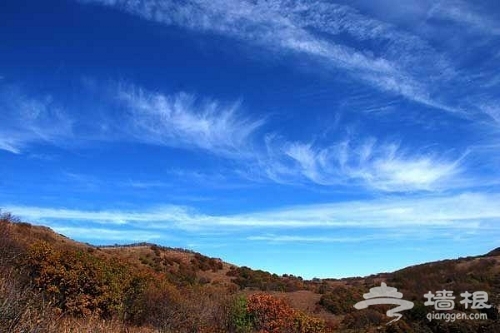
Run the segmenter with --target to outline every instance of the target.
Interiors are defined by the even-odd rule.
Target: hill
[[[266,272],[238,266],[188,250],[165,247],[147,243],[100,247],[77,242],[44,227],[21,222],[9,214],[1,214],[0,222],[0,332],[250,332],[288,333],[345,332],[499,332],[500,322],[497,308],[500,303],[500,252],[496,249],[483,256],[447,260],[409,267],[395,272],[348,279],[315,279],[310,281],[291,275],[280,276]],[[414,308],[403,313],[402,320],[386,325],[391,319],[386,316],[387,306],[377,306],[357,311],[353,305],[363,300],[363,295],[383,282],[400,290],[405,299],[414,303]],[[428,320],[427,316],[435,309],[425,305],[424,295],[430,291],[436,293],[445,289],[454,292],[457,307],[447,315],[462,312],[483,315],[482,320]],[[485,291],[488,295],[490,308],[465,310],[459,302],[460,294],[466,291],[472,292]]]

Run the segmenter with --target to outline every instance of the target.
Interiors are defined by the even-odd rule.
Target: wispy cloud
[[[130,181],[122,182],[123,186],[127,187],[129,186],[133,188],[140,189],[162,188],[164,188],[172,187],[172,183],[170,183],[158,181],[146,181],[128,180]]]
[[[242,105],[238,102],[225,104],[215,100],[199,98],[193,94],[181,93],[170,95],[154,92],[150,92],[131,85],[125,86],[121,85],[118,90],[117,97],[120,102],[128,111],[121,128],[130,140],[131,139],[152,144],[193,149],[199,149],[220,155],[245,157],[250,152],[252,136],[258,128],[264,124],[264,120],[260,119],[255,120],[244,116],[240,110]]]
[[[252,241],[257,241],[277,243],[286,243],[290,242],[297,243],[356,243],[370,241],[380,239],[386,239],[391,237],[390,235],[376,236],[370,236],[352,237],[344,236],[346,237],[332,236],[309,236],[287,235],[266,234],[261,236],[250,236],[245,239]]]
[[[396,26],[367,16],[352,7],[319,0],[309,1],[289,1],[199,0],[178,2],[169,0],[80,0],[84,3],[96,3],[113,7],[149,20],[210,34],[219,34],[241,40],[274,52],[299,55],[306,60],[321,64],[321,70],[341,69],[353,77],[381,90],[404,96],[410,100],[453,113],[473,120],[499,120],[498,109],[490,98],[474,98],[466,103],[452,101],[443,90],[453,90],[455,83],[463,82],[450,59],[422,38]],[[279,183],[301,183],[306,181],[322,185],[355,185],[386,192],[437,191],[467,186],[471,183],[456,181],[465,174],[464,165],[465,151],[453,153],[415,149],[414,142],[407,146],[396,142],[383,142],[368,138],[362,143],[341,141],[319,145],[307,142],[284,141],[276,144],[271,135],[257,136],[265,123],[263,119],[246,116],[240,102],[227,102],[201,97],[196,94],[149,91],[137,86],[122,84],[110,94],[122,109],[101,126],[106,127],[111,139],[136,141],[150,144],[204,151],[215,155],[239,159],[258,170],[258,174]],[[44,126],[43,116],[36,118],[31,126],[23,124],[20,130],[0,130],[0,149],[18,153],[29,143],[37,141],[49,142],[59,140],[72,131],[71,122],[60,112],[53,111],[53,101],[49,98],[38,101],[21,98],[28,109],[37,109],[62,126]],[[428,15],[447,16],[473,26],[480,24],[477,11],[460,1],[438,3]],[[494,21],[487,19],[482,23],[494,29]],[[264,143],[264,149],[257,148],[257,142]]]
[[[264,119],[255,119],[245,116],[240,102],[224,102],[187,93],[181,92],[168,94],[148,91],[131,84],[115,84],[107,87],[102,86],[106,96],[98,96],[97,89],[93,91],[86,90],[81,94],[89,94],[89,99],[100,97],[100,108],[107,108],[104,113],[96,115],[89,112],[89,117],[85,117],[72,110],[64,110],[51,95],[29,96],[16,86],[8,85],[0,85],[0,106],[2,110],[0,121],[4,126],[0,127],[0,149],[20,155],[29,145],[44,143],[57,146],[82,141],[90,142],[123,141],[133,141],[156,145],[189,149],[196,149],[215,154],[235,158],[242,158],[250,156],[252,152],[252,137],[265,123]],[[96,123],[92,116],[96,117],[100,120]]]
[[[20,154],[29,145],[35,143],[47,143],[59,145],[63,144],[64,140],[72,136],[72,121],[62,109],[55,103],[50,95],[46,95],[39,97],[32,97],[27,95],[19,88],[15,86],[0,84],[0,108],[2,111],[0,114],[0,124],[0,150],[4,150],[16,154]]]
[[[482,105],[481,104],[481,109],[489,115],[496,123],[500,125],[500,107],[498,103],[499,102],[493,103],[489,102]]]
[[[80,240],[86,241],[120,242],[118,243],[137,242],[144,242],[162,239],[165,239],[165,236],[157,232],[140,231],[134,230],[120,230],[105,228],[81,227],[53,226],[51,227],[57,232],[74,239],[78,238]]]
[[[175,223],[182,223],[191,221],[194,217],[189,214],[187,209],[183,207],[172,206],[168,206],[146,212],[140,212],[113,210],[93,211],[34,207],[12,206],[8,206],[2,209],[19,213],[19,215],[29,220],[46,220],[91,221],[97,222],[105,224],[122,225],[131,223],[162,222],[171,222],[172,228]],[[164,227],[170,227],[166,223]]]
[[[15,154],[19,154],[21,152],[20,150],[21,142],[19,142],[23,140],[15,140],[12,138],[8,137],[8,135],[6,135],[0,138],[0,150],[2,150],[10,152]]]
[[[389,192],[434,191],[458,187],[457,180],[462,174],[462,162],[463,156],[453,158],[431,152],[410,152],[401,147],[400,142],[380,143],[372,138],[360,143],[347,140],[325,147],[318,147],[310,143],[293,142],[281,144],[283,148],[270,150],[270,158],[266,160],[267,166],[263,169],[272,179],[293,179],[297,181],[301,178],[322,185],[356,185],[378,190]],[[462,183],[461,186],[467,186],[471,184]]]
[[[261,118],[256,119],[245,115],[240,103],[225,103],[184,93],[168,94],[148,91],[131,84],[118,84],[106,90],[108,99],[118,103],[119,112],[111,112],[97,125],[87,124],[93,133],[86,135],[99,137],[100,129],[94,126],[104,126],[108,135],[102,140],[134,141],[143,143],[201,151],[230,159],[235,162],[239,171],[212,173],[209,177],[183,170],[177,175],[178,179],[188,178],[200,182],[207,183],[207,178],[213,185],[227,187],[228,178],[232,179],[230,186],[242,186],[234,180],[250,179],[254,176],[280,183],[297,184],[306,181],[325,186],[352,185],[385,192],[434,191],[457,187],[456,178],[462,175],[462,157],[430,151],[409,151],[396,142],[382,143],[371,137],[360,143],[347,140],[320,145],[311,143],[292,142],[274,135],[261,133],[265,121]],[[1,100],[7,105],[6,111],[2,116],[8,126],[0,129],[0,148],[18,154],[27,144],[43,142],[57,145],[68,142],[73,136],[73,122],[55,104],[50,97],[46,97],[42,102],[24,97],[19,90],[9,93],[10,100],[4,95]],[[146,188],[165,186],[164,182],[129,182],[137,188]],[[97,181],[81,180],[67,172],[66,176],[83,184],[88,188]],[[491,107],[487,110],[493,118],[498,116],[496,108]],[[79,124],[85,123],[81,118]]]
[[[422,104],[456,113],[465,113],[460,109],[444,102],[434,95],[431,88],[433,80],[449,77],[453,72],[452,66],[447,62],[446,58],[419,37],[400,31],[393,26],[362,15],[352,8],[323,1],[298,1],[294,2],[277,0],[269,1],[217,0],[200,0],[185,2],[150,0],[133,1],[121,0],[80,0],[84,3],[98,3],[125,11],[149,20],[169,25],[175,25],[193,30],[224,35],[253,43],[272,51],[301,54],[310,59],[324,63],[327,68],[343,69],[353,77],[382,90],[397,94]],[[360,50],[336,37],[342,33],[347,33],[357,40],[365,40],[374,41],[378,48]],[[423,80],[422,71],[428,72],[427,79]],[[419,68],[418,75],[411,70],[415,67]]]
[[[477,8],[480,3],[472,3],[459,0],[447,0],[445,1],[438,1],[434,4],[429,12],[429,16],[449,20],[466,27],[481,33],[491,35],[500,35],[500,25],[497,20],[495,20],[489,16],[487,11]]]
[[[130,226],[136,228],[152,228],[156,230],[177,229],[196,232],[203,230],[235,230],[252,229],[261,230],[265,228],[274,229],[318,228],[323,229],[366,228],[379,229],[404,228],[408,230],[423,227],[429,228],[460,229],[499,229],[495,222],[500,218],[500,209],[496,203],[500,200],[500,194],[465,193],[461,195],[417,197],[395,197],[361,201],[356,201],[285,207],[273,210],[231,215],[207,215],[186,207],[174,206],[167,206],[141,211],[108,210],[94,211],[18,206],[4,206],[3,210],[12,212],[26,220],[35,222],[42,221],[49,224],[54,221],[91,221],[95,223]]]

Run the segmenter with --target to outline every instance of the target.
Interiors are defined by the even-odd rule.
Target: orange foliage
[[[30,275],[33,279],[35,286],[46,293],[53,304],[65,313],[84,316],[95,314],[105,317],[120,312],[125,289],[129,287],[131,274],[128,273],[125,266],[115,262],[98,258],[84,251],[66,250],[56,250],[47,243],[42,241],[34,244],[30,249],[26,257],[26,266],[30,271]]]
[[[248,299],[247,310],[251,317],[255,328],[260,333],[322,333],[326,332],[325,323],[321,320],[307,315],[293,308],[284,301],[267,294],[253,294]]]

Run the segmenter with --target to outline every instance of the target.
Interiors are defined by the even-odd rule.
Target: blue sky
[[[191,249],[240,265],[310,278],[365,275],[432,260],[481,254],[499,246],[500,232],[500,5],[495,1],[404,1],[178,0],[3,0],[0,5],[0,206],[32,223],[46,225],[74,239],[95,244],[131,243],[144,241]]]

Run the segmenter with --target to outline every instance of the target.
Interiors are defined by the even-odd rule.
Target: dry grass
[[[116,320],[105,320],[90,316],[85,318],[76,318],[62,315],[48,302],[44,298],[42,294],[34,291],[32,287],[28,285],[24,286],[16,279],[17,274],[12,270],[0,269],[0,333],[107,333],[111,332],[116,333],[158,333],[162,332],[149,327],[135,327]]]
[[[107,333],[111,332],[115,333],[157,333],[158,331],[152,328],[144,327],[135,327],[127,326],[122,323],[115,321],[105,321],[100,319],[92,318],[79,319],[71,318],[65,318],[58,321],[55,333]]]

